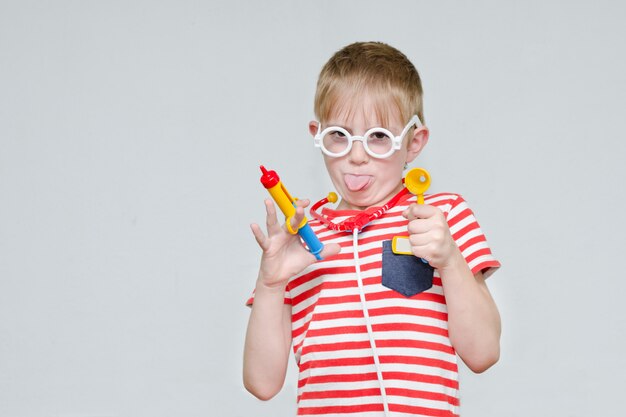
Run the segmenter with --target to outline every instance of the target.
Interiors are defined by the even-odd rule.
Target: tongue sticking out
[[[344,180],[347,186],[350,191],[359,191],[365,188],[369,183],[372,177],[368,175],[357,175],[347,174],[344,176]]]

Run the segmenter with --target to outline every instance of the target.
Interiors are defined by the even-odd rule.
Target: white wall
[[[620,2],[601,1],[449,2],[347,0],[306,2],[282,1],[0,1],[0,416],[118,417],[203,416],[293,416],[296,378],[292,364],[284,391],[272,402],[260,403],[243,390],[240,374],[243,341],[248,312],[244,302],[254,286],[259,253],[247,224],[262,221],[264,191],[258,182],[260,162],[276,169],[294,194],[318,199],[331,188],[307,132],[317,72],[332,52],[355,40],[382,40],[399,48],[413,60],[424,79],[426,117],[433,136],[418,164],[431,170],[434,191],[461,192],[473,207],[503,268],[488,281],[503,316],[502,359],[490,372],[478,376],[462,370],[463,416],[622,416],[620,401],[626,381],[623,252],[624,217],[626,62],[624,48],[626,7]]]

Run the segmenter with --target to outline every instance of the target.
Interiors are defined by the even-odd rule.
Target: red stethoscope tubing
[[[372,212],[365,211],[349,218],[339,223],[334,223],[316,211],[322,206],[329,203],[329,198],[325,197],[313,205],[310,210],[311,216],[332,230],[350,232],[354,230],[360,231],[368,224],[372,221],[380,217],[388,210],[396,205],[403,196],[410,193],[408,189],[405,187],[392,198],[383,206]]]

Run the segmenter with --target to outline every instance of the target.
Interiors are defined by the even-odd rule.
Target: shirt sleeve
[[[499,261],[495,258],[479,225],[472,211],[465,200],[460,195],[456,195],[450,204],[450,208],[447,214],[447,220],[452,236],[474,275],[481,271],[486,278],[493,274],[501,265]]]

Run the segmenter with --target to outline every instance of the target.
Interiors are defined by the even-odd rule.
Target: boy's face
[[[355,209],[360,210],[370,207],[383,205],[394,195],[402,189],[402,180],[405,163],[409,163],[415,159],[428,140],[428,131],[426,127],[411,129],[405,137],[401,148],[385,159],[374,158],[368,154],[360,141],[354,141],[349,153],[340,157],[331,157],[323,154],[326,167],[332,182],[342,199],[337,209]],[[345,102],[334,108],[341,109],[331,113],[329,119],[322,125],[322,129],[329,126],[337,126],[346,129],[350,134],[361,136],[368,130],[375,127],[383,127],[397,135],[401,134],[408,120],[402,120],[399,112],[390,112],[388,124],[378,119],[375,104],[364,94],[357,103]],[[308,128],[313,136],[318,132],[318,123],[311,121]],[[346,100],[358,100],[350,98]]]

